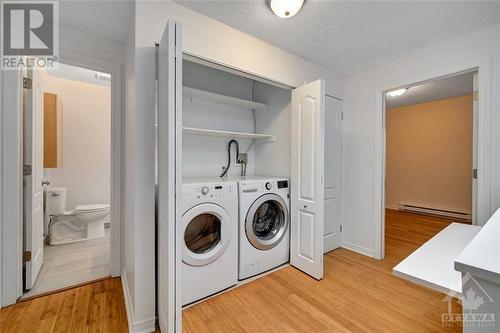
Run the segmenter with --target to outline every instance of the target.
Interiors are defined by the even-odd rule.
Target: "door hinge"
[[[32,80],[31,78],[23,77],[23,88],[28,89],[32,89]]]
[[[31,251],[24,251],[23,254],[23,262],[27,262],[31,261],[32,257],[32,255]]]
[[[345,113],[341,112],[341,120],[345,119],[344,118],[344,114]]]
[[[24,165],[23,168],[23,174],[24,176],[28,176],[32,175],[32,166],[30,165]]]
[[[341,224],[340,227],[340,232],[342,232],[343,228]]]
[[[478,170],[477,169],[473,169],[473,179],[477,179],[478,177]]]
[[[476,90],[473,94],[473,100],[477,100],[476,101],[479,99],[479,95],[477,91]]]

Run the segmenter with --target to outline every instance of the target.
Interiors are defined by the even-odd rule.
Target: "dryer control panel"
[[[224,199],[230,197],[236,193],[236,188],[234,184],[214,184],[190,184],[189,186],[183,185],[183,196],[192,196],[196,198],[201,200],[212,199]]]

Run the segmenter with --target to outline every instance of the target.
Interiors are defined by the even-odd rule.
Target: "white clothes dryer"
[[[238,181],[238,186],[240,209],[239,236],[239,266],[238,279],[242,280],[259,274],[289,262],[290,237],[289,198],[289,181],[285,178],[255,177],[246,177]]]
[[[181,228],[182,260],[182,304],[186,305],[212,295],[237,284],[238,250],[238,202],[237,183],[218,179],[185,178],[182,184],[182,224]]]

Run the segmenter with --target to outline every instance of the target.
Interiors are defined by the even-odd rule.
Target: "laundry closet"
[[[290,178],[290,110],[291,90],[261,82],[256,80],[187,60],[183,60],[182,70],[183,74],[182,125],[183,138],[182,145],[182,178],[203,177],[219,177],[227,166],[228,158],[228,142],[233,139],[238,142],[240,155],[243,161],[238,161],[235,146],[231,146],[231,161],[226,178],[260,175]]]
[[[158,233],[158,302],[160,325],[180,331],[182,308],[241,284],[288,263],[318,280],[323,277],[323,253],[332,239],[338,244],[339,236],[337,225],[324,225],[325,218],[338,214],[338,196],[340,181],[340,161],[330,156],[325,158],[325,143],[333,144],[332,148],[340,151],[339,124],[341,115],[335,101],[327,98],[323,80],[318,80],[295,88],[183,53],[180,45],[181,35],[175,23],[168,23],[158,49]],[[333,131],[325,132],[325,120],[333,124]],[[325,168],[337,170],[335,176],[325,172]],[[325,114],[325,108],[336,111]]]

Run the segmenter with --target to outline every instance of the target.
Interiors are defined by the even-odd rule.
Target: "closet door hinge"
[[[340,225],[340,232],[342,232],[342,229],[343,231],[342,225]]]
[[[345,113],[341,112],[341,120],[344,120],[344,114]]]
[[[23,88],[28,89],[32,89],[32,80],[31,78],[23,77]]]
[[[23,262],[28,262],[32,260],[32,255],[31,251],[24,251],[23,254]]]
[[[476,167],[474,170],[473,168],[473,179],[477,179],[478,177],[478,171]]]
[[[476,100],[476,102],[479,98],[478,90],[477,92],[476,90],[473,94],[473,100]]]
[[[23,175],[26,176],[31,176],[32,174],[32,166],[30,165],[24,165],[23,168]]]

